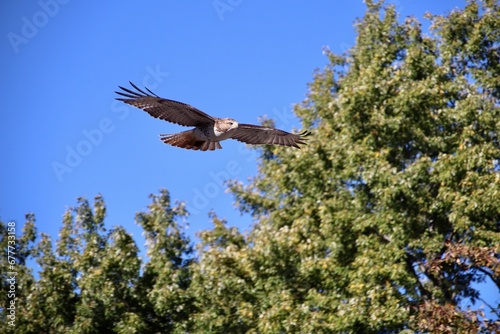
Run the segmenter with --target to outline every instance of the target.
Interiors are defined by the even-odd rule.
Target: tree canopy
[[[27,214],[22,235],[17,237],[17,306],[15,331],[21,333],[361,333],[471,333],[500,331],[500,306],[486,303],[477,289],[477,284],[500,285],[500,4],[493,0],[468,1],[466,7],[443,16],[427,14],[432,26],[426,35],[415,17],[400,18],[394,6],[366,0],[367,12],[356,24],[357,38],[354,47],[340,55],[325,49],[329,64],[315,73],[305,100],[294,108],[297,116],[312,133],[308,145],[300,150],[260,147],[259,172],[248,185],[235,180],[228,185],[242,212],[252,215],[256,223],[245,235],[212,212],[213,229],[199,232],[199,243],[193,244],[182,230],[188,215],[183,203],[172,205],[168,190],[152,196],[148,210],[135,216],[147,239],[147,259],[140,259],[135,241],[123,227],[105,227],[106,206],[99,194],[92,205],[83,197],[64,216],[59,236],[55,243],[44,233],[38,241],[34,214]],[[1,257],[2,290],[0,316],[7,325],[7,258]],[[7,223],[0,223],[2,249],[7,249]],[[37,276],[29,264],[35,260],[41,269]],[[4,325],[0,332],[8,332],[14,328]],[[464,300],[474,304],[464,309]]]

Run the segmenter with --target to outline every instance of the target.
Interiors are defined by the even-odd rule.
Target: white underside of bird
[[[232,119],[225,118],[227,119],[218,119],[213,127],[211,126],[203,127],[173,134],[161,134],[160,139],[165,143],[174,146],[189,149],[200,150],[204,151],[209,150],[222,149],[222,148],[219,142],[231,138],[231,136],[239,126],[238,122]]]

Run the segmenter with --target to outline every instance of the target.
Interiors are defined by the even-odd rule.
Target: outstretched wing
[[[124,97],[115,98],[128,104],[144,110],[152,116],[163,120],[185,126],[201,126],[214,123],[214,118],[207,114],[187,104],[159,97],[146,87],[147,92],[143,91],[131,82],[130,83],[136,91],[135,91],[119,86],[122,91],[116,91],[114,92]]]
[[[231,138],[250,144],[260,144],[275,145],[290,146],[300,148],[298,144],[306,144],[306,138],[304,138],[310,134],[307,130],[297,134],[290,133],[282,130],[248,124],[239,124],[238,128],[232,133]]]

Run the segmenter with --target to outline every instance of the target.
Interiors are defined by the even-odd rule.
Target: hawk
[[[299,144],[305,144],[306,136],[310,134],[307,130],[296,134],[277,129],[255,125],[239,123],[235,120],[230,118],[219,118],[211,116],[192,106],[184,103],[159,97],[149,89],[145,92],[131,82],[130,83],[136,91],[119,86],[122,91],[114,91],[121,96],[115,99],[146,111],[151,116],[183,126],[193,126],[195,129],[173,134],[161,134],[160,138],[164,143],[181,148],[205,151],[209,150],[222,149],[220,141],[227,139],[233,139],[250,144],[261,144],[289,146],[299,148]]]

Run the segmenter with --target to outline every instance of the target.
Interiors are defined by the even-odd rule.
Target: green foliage
[[[182,203],[172,208],[168,191],[162,190],[161,195],[151,195],[152,202],[147,213],[138,213],[136,217],[136,223],[143,227],[148,249],[147,254],[149,261],[144,266],[142,275],[139,280],[137,291],[140,296],[143,310],[141,319],[146,322],[148,329],[153,333],[159,332],[163,333],[178,330],[182,333],[183,323],[191,312],[191,299],[186,291],[189,286],[191,278],[189,265],[191,261],[189,256],[192,251],[189,241],[182,231],[182,225],[174,221],[179,217],[185,217],[187,213]]]
[[[499,7],[494,2],[479,4],[471,1],[464,11],[455,11],[448,17],[432,17],[435,36],[424,36],[416,19],[410,17],[399,23],[394,7],[367,2],[368,12],[357,25],[358,36],[355,46],[346,55],[329,54],[330,65],[315,75],[307,99],[295,110],[307,127],[313,127],[314,135],[308,147],[300,151],[275,150],[272,159],[262,159],[259,176],[249,186],[233,183],[232,188],[243,211],[252,213],[259,223],[248,240],[255,253],[262,247],[278,257],[260,269],[286,280],[287,284],[276,288],[283,296],[260,313],[262,322],[267,320],[272,331],[292,331],[307,328],[306,332],[395,332],[408,328],[424,331],[441,327],[453,332],[461,328],[488,330],[498,325],[487,323],[478,312],[461,312],[457,305],[465,298],[478,299],[478,293],[471,284],[488,279],[498,286],[498,246],[500,242],[500,145],[498,139],[500,128]],[[274,308],[292,304],[291,311],[275,312]],[[273,312],[276,318],[265,318],[266,311]]]
[[[500,80],[500,7],[496,1],[469,1],[465,9],[442,16],[427,15],[432,24],[432,35],[424,35],[416,18],[399,19],[395,7],[367,1],[367,14],[357,22],[357,45],[341,56],[327,51],[329,65],[315,74],[306,99],[294,111],[313,133],[308,145],[300,150],[262,147],[258,174],[248,186],[234,181],[229,186],[241,210],[252,215],[256,223],[246,235],[211,213],[214,229],[199,232],[200,243],[193,248],[183,231],[187,213],[182,203],[172,206],[167,190],[152,196],[148,210],[137,214],[135,222],[143,228],[147,247],[147,261],[141,261],[134,239],[120,226],[107,230],[104,224],[106,209],[101,195],[96,197],[92,208],[86,199],[78,199],[78,206],[67,211],[55,246],[45,234],[37,244],[34,216],[29,215],[16,245],[19,276],[17,331],[24,333],[353,333],[486,333],[500,330],[500,305],[486,305],[473,284],[487,281],[500,289]],[[0,258],[2,305],[7,303],[6,258]],[[1,247],[7,248],[6,224],[0,221]],[[36,261],[41,269],[35,279],[29,262]],[[465,310],[459,306],[465,300],[480,302]],[[1,320],[6,321],[5,307],[0,310]],[[487,311],[497,319],[488,320],[483,311]]]
[[[106,210],[102,196],[95,197],[94,208],[90,207],[88,201],[82,198],[78,199],[78,206],[67,211],[63,218],[63,224],[54,251],[50,238],[43,234],[39,243],[35,247],[31,245],[35,240],[34,216],[28,214],[23,233],[18,242],[18,305],[15,331],[21,333],[154,333],[171,331],[189,311],[189,300],[180,292],[185,290],[190,279],[187,257],[190,251],[189,242],[174,219],[186,214],[182,206],[170,207],[169,193],[163,190],[160,195],[154,196],[148,212],[138,214],[137,221],[144,229],[149,246],[148,251],[149,261],[140,273],[141,260],[138,255],[138,248],[131,236],[120,225],[107,231],[104,225]],[[35,280],[27,264],[28,257],[34,258],[40,267],[39,278]],[[2,221],[0,228],[4,237],[6,225]],[[6,332],[9,328],[5,326],[0,332]],[[2,298],[6,299],[8,293],[2,293]],[[2,261],[2,270],[7,265]],[[6,240],[2,239],[3,249]],[[2,312],[3,320],[6,313]]]

